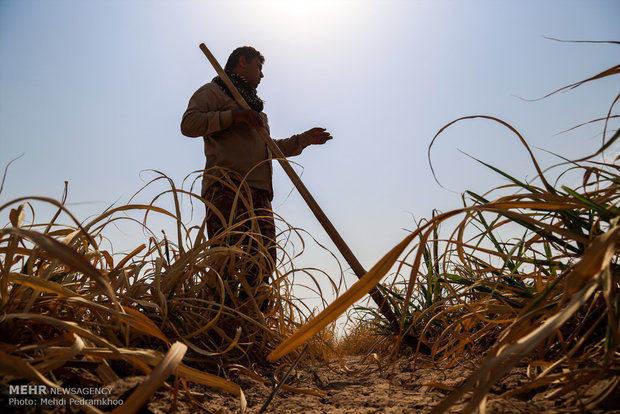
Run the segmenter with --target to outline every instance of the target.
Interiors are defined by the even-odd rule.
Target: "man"
[[[203,137],[206,162],[202,185],[202,196],[215,208],[206,207],[207,234],[211,240],[226,228],[231,218],[235,229],[248,232],[258,227],[263,246],[267,246],[271,261],[269,265],[272,270],[276,262],[275,237],[275,226],[271,205],[273,199],[271,153],[257,131],[262,127],[269,132],[267,116],[263,112],[263,102],[258,96],[256,90],[263,76],[262,69],[265,58],[255,49],[245,45],[234,50],[229,57],[224,69],[252,110],[241,109],[219,76],[197,90],[191,98],[182,119],[181,132],[188,137]],[[305,132],[286,139],[274,140],[284,155],[288,157],[300,154],[305,147],[314,144],[323,144],[333,137],[323,128],[313,128]],[[255,268],[245,275],[251,285],[255,287],[261,283],[258,272]],[[249,236],[248,250],[252,253],[257,253],[251,247],[253,236]],[[257,225],[252,226],[252,220],[258,221]]]

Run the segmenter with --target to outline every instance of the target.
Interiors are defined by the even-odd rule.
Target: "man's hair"
[[[252,47],[248,46],[243,46],[235,49],[230,55],[226,63],[225,67],[225,71],[232,71],[238,65],[240,57],[243,55],[248,63],[252,61],[255,57],[259,57],[261,64],[264,63],[265,59],[258,50]]]

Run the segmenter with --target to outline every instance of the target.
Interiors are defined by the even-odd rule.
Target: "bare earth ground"
[[[292,386],[323,390],[328,394],[323,397],[290,392],[280,390],[265,412],[284,413],[357,413],[426,413],[448,394],[448,390],[441,390],[439,384],[450,387],[460,385],[471,371],[465,364],[444,371],[431,367],[422,368],[420,361],[417,368],[407,359],[403,358],[389,366],[383,367],[376,363],[360,363],[362,357],[346,357],[347,369],[361,371],[350,376],[335,362],[330,370],[326,365],[302,367],[294,378],[288,380]],[[562,406],[570,396],[557,400],[546,399],[544,392],[522,395],[508,399],[499,398],[501,394],[527,381],[526,368],[516,368],[491,390],[487,403],[487,413],[559,413],[568,412],[567,408]],[[272,391],[271,387],[254,381],[241,375],[238,379],[246,394],[249,413],[257,413]],[[219,392],[206,391],[201,405],[211,412],[232,413],[239,411],[239,402]],[[605,400],[595,412],[611,412],[620,413],[620,393],[616,392]],[[449,413],[460,413],[466,402],[453,406]],[[162,412],[152,408],[154,413]],[[582,412],[578,408],[572,412]]]
[[[471,362],[466,361],[460,365],[446,370],[440,370],[419,360],[415,367],[409,358],[402,358],[388,366],[384,363],[361,361],[361,357],[350,356],[345,358],[346,370],[336,360],[331,364],[307,364],[299,368],[287,382],[290,386],[322,392],[323,396],[310,395],[281,389],[265,411],[269,413],[419,413],[427,412],[447,395],[449,387],[455,387],[464,381],[473,366]],[[493,387],[487,401],[486,413],[548,413],[587,412],[580,408],[575,399],[584,400],[592,390],[586,391],[580,396],[574,393],[555,400],[546,397],[546,390],[540,389],[506,399],[500,395],[527,381],[525,367],[517,367]],[[141,414],[186,413],[240,413],[240,403],[238,398],[212,388],[191,384],[192,400],[185,397],[174,398],[175,392],[171,387],[159,389],[140,412]],[[263,383],[242,372],[231,379],[243,388],[248,404],[248,413],[257,413],[271,393],[273,382],[270,378],[274,371],[260,369]],[[39,412],[52,413],[71,412],[67,407],[7,407],[7,401],[0,398],[0,412],[31,413]],[[114,385],[111,397],[126,399],[144,377],[129,377]],[[616,390],[590,413],[620,413],[620,391]],[[466,401],[452,407],[450,413],[462,412]],[[114,407],[98,407],[106,411]]]

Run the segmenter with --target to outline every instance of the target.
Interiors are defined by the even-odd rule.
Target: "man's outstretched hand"
[[[323,144],[329,140],[333,138],[329,132],[327,132],[325,128],[315,127],[301,134],[303,138],[307,145],[318,145]]]

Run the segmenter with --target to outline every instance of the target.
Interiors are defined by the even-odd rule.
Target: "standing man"
[[[265,58],[255,49],[245,45],[234,50],[229,57],[224,69],[232,82],[249,105],[251,110],[242,109],[236,102],[231,93],[219,76],[197,90],[191,98],[181,121],[181,132],[187,137],[203,137],[206,162],[202,185],[202,195],[214,208],[206,207],[207,234],[211,240],[227,227],[230,219],[237,231],[250,231],[252,227],[252,216],[256,217],[262,243],[269,251],[271,271],[275,268],[277,254],[275,247],[275,226],[271,204],[273,198],[271,152],[260,136],[258,130],[263,127],[269,133],[267,116],[263,112],[263,102],[257,95],[257,88],[263,76],[262,69]],[[300,154],[305,147],[314,144],[323,144],[333,137],[323,128],[313,128],[305,132],[285,139],[274,140],[284,155],[288,157]],[[261,282],[258,269],[254,269],[245,276],[252,287],[257,287]],[[253,253],[251,243],[252,237],[247,237],[249,251]],[[235,202],[238,188],[240,198]],[[219,211],[226,221],[222,221]]]

